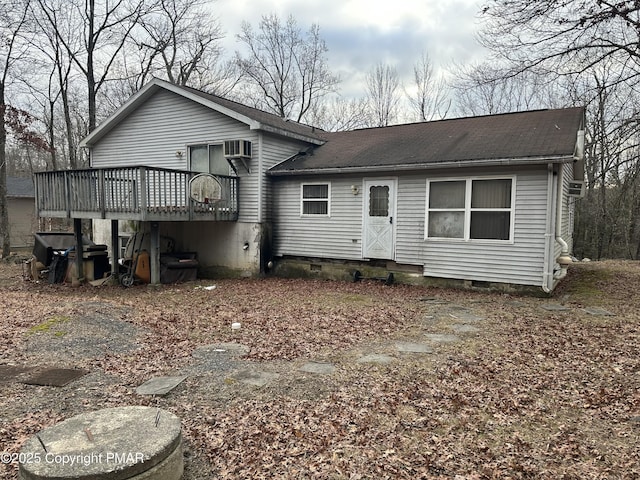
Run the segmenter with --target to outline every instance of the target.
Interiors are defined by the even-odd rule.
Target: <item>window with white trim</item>
[[[493,178],[489,179],[472,179],[433,181],[428,181],[426,233],[426,238],[440,238],[470,240],[498,240],[507,241],[512,240],[513,235],[514,193],[514,178]]]
[[[301,184],[301,214],[305,216],[310,215],[329,216],[330,208],[329,202],[330,196],[330,184],[326,183],[316,183],[312,184]]]
[[[223,144],[203,144],[201,145],[192,145],[188,147],[190,170],[197,172],[210,173],[216,175],[230,175],[230,167],[223,154]]]

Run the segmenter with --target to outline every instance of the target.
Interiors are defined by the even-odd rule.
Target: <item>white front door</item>
[[[384,179],[380,180],[365,180],[364,185],[365,193],[364,197],[363,240],[363,258],[388,259],[393,260],[395,256],[394,246],[395,214],[395,189],[396,181],[392,179]]]

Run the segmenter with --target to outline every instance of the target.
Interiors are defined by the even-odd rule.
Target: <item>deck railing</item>
[[[142,166],[131,167],[39,172],[35,174],[37,214],[41,217],[74,218],[95,218],[150,221],[163,221],[220,220],[235,221],[238,217],[238,177],[215,175],[221,189],[221,199],[206,203],[195,202],[189,195],[189,180],[199,173]]]

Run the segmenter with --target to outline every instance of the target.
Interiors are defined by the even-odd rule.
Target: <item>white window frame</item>
[[[326,218],[331,216],[331,182],[305,182],[300,184],[300,216],[303,217],[318,218],[316,217]],[[316,185],[327,185],[327,198],[304,198],[304,186],[313,186]],[[327,213],[325,214],[304,213],[304,206],[305,202],[327,202]]]
[[[427,180],[426,191],[424,239],[428,241],[466,242],[496,244],[514,244],[515,209],[516,193],[516,176],[504,175],[506,176],[491,176],[487,177],[483,176],[446,178],[433,178]],[[479,180],[511,180],[511,200],[509,208],[498,208],[494,209],[478,208],[471,208],[471,201],[473,181]],[[471,213],[474,211],[481,211],[510,212],[509,239],[505,240],[495,239],[476,239],[470,237],[471,223]],[[465,208],[435,209],[429,209],[430,187],[431,183],[449,182],[465,182]],[[464,212],[464,234],[462,238],[440,237],[429,237],[429,211],[459,211]]]
[[[210,157],[210,151],[211,147],[221,147],[223,155],[224,153],[224,143],[211,141],[209,142],[195,143],[186,145],[187,159],[187,169],[192,171],[192,163],[191,154],[192,148],[197,147],[206,147],[208,157]],[[231,176],[232,174],[230,165],[228,165],[228,169],[227,173],[221,174],[211,174],[214,175],[227,176]],[[201,172],[204,173],[211,173],[209,172]]]

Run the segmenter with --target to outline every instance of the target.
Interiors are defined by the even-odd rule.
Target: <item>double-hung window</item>
[[[315,184],[301,184],[301,214],[305,216],[317,215],[320,216],[329,216],[330,212],[330,184],[326,183],[319,183]]]
[[[513,239],[513,222],[514,210],[513,206],[514,178],[498,178],[496,179],[470,179],[435,181],[428,181],[426,234],[426,238],[439,238],[469,240],[494,240],[509,241]]]

